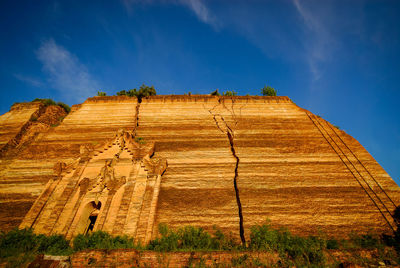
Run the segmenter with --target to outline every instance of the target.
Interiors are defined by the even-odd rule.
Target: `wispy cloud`
[[[193,11],[198,18],[200,20],[205,23],[210,25],[216,29],[219,25],[217,20],[215,16],[213,15],[209,9],[204,3],[203,1],[199,0],[180,0],[179,3],[186,6]]]
[[[320,18],[316,17],[315,13],[311,12],[310,8],[306,7],[298,0],[293,0],[293,3],[298,13],[302,19],[306,28],[304,42],[306,55],[306,59],[310,68],[310,70],[313,75],[313,80],[316,81],[321,78],[322,73],[320,65],[330,57],[331,53],[336,41],[324,25]]]
[[[63,47],[57,44],[53,39],[49,39],[41,44],[36,53],[38,58],[43,65],[43,70],[47,77],[50,86],[59,92],[63,97],[70,98],[71,101],[76,101],[80,102],[89,96],[93,96],[99,88],[99,83],[93,78],[91,76],[86,66],[80,62],[78,58]]]
[[[129,13],[132,13],[134,5],[146,5],[158,3],[169,4],[181,5],[186,7],[190,9],[197,17],[201,21],[211,26],[217,31],[220,25],[216,17],[202,0],[169,0],[171,1],[163,0],[122,0],[122,2]]]
[[[42,87],[44,84],[39,79],[32,77],[20,74],[14,74],[14,77],[19,80],[29,84],[35,87]]]
[[[132,13],[135,5],[145,5],[152,4],[158,0],[121,0],[125,8],[128,12],[128,13]]]

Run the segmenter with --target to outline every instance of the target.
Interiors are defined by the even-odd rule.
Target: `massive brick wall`
[[[41,105],[40,103],[36,102],[30,103],[19,103],[15,104],[11,107],[10,111],[0,116],[0,149],[12,139],[16,136],[23,126],[23,125],[27,123],[35,113],[37,113]]]
[[[317,234],[320,230],[336,236],[347,235],[351,230],[364,232],[371,228],[381,231],[390,231],[394,224],[390,214],[399,202],[399,188],[381,167],[357,141],[344,132],[334,128],[324,120],[297,106],[286,97],[267,98],[263,97],[159,97],[144,101],[140,104],[138,135],[157,142],[156,153],[168,159],[170,165],[164,176],[160,194],[157,223],[165,222],[174,227],[190,224],[199,225],[209,230],[213,224],[239,235],[238,207],[234,186],[236,156],[239,162],[236,175],[238,195],[242,209],[244,232],[247,239],[251,225],[263,223],[268,218],[275,227],[286,227],[298,234]],[[227,136],[228,131],[232,137],[232,144]],[[235,157],[230,148],[235,149]]]
[[[3,230],[16,225],[22,218],[47,181],[52,175],[52,167],[56,161],[72,162],[79,153],[79,145],[87,143],[97,143],[114,135],[119,128],[132,130],[146,141],[155,141],[155,156],[167,158],[169,166],[162,178],[155,224],[162,223],[175,227],[191,224],[211,230],[214,225],[239,237],[241,220],[245,238],[249,237],[249,228],[269,218],[274,226],[288,227],[292,232],[305,234],[316,233],[320,230],[339,236],[344,235],[351,231],[365,231],[370,228],[388,232],[394,224],[390,214],[400,202],[399,188],[382,168],[356,140],[345,133],[332,127],[328,122],[297,106],[286,97],[232,97],[192,96],[155,96],[138,103],[135,98],[119,97],[93,98],[78,106],[64,120],[62,124],[39,136],[31,145],[12,158],[3,160],[0,172],[0,216]],[[10,181],[15,185],[11,189]]]
[[[243,251],[234,251],[186,252],[167,252],[139,251],[132,249],[121,249],[117,250],[87,250],[75,253],[70,258],[71,267],[281,267],[283,262],[278,253],[271,252]],[[358,259],[366,260],[370,263],[377,263],[382,261],[378,256],[377,250],[353,250],[349,251],[328,250],[324,252],[325,257],[327,264],[331,266],[348,267],[362,267],[352,263]],[[60,263],[59,258],[52,263],[56,264]],[[42,261],[37,264],[46,264],[46,260]]]
[[[168,168],[163,176],[156,219],[156,223],[167,223],[172,227],[187,225],[199,225],[211,231],[213,225],[217,225],[225,231],[237,233],[239,220],[233,182],[235,165],[235,160],[231,153],[228,139],[226,134],[219,131],[209,111],[218,103],[218,98],[202,97],[178,97],[157,97],[142,101],[139,110],[139,125],[135,134],[147,140],[156,141],[155,154],[168,159]]]
[[[88,250],[79,252],[72,255],[70,259],[72,267],[91,267],[95,266],[108,267],[194,267],[201,266],[212,267],[219,265],[222,267],[228,267],[241,259],[246,260],[250,263],[257,261],[269,266],[276,264],[279,259],[278,254],[270,252],[175,252],[163,253],[151,251],[138,251],[131,248],[126,250]]]
[[[35,200],[41,193],[49,179],[53,177],[53,170],[54,164],[60,161],[70,163],[76,160],[79,156],[80,145],[87,144],[97,145],[107,139],[112,138],[119,129],[132,130],[136,124],[136,115],[137,99],[125,97],[111,97],[103,98],[99,97],[89,99],[82,104],[73,107],[71,112],[58,127],[53,127],[48,131],[38,135],[32,143],[24,148],[16,155],[7,156],[2,158],[0,164],[0,229],[8,230],[19,225],[25,215]],[[0,132],[4,132],[14,120],[18,123],[23,119],[29,120],[30,114],[35,111],[30,107],[24,110],[19,108],[16,116],[12,116],[15,112],[15,106],[10,112],[0,116]]]

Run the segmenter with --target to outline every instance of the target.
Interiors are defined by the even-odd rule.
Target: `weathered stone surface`
[[[393,219],[388,211],[393,212],[395,205],[399,203],[399,188],[356,140],[331,125],[324,120],[297,106],[289,100],[275,100],[237,98],[232,100],[226,99],[222,102],[220,112],[234,132],[234,142],[237,154],[240,160],[238,185],[243,211],[243,215],[246,234],[252,225],[261,223],[268,217],[273,225],[287,227],[295,233],[316,233],[320,230],[336,236],[348,234],[352,230],[365,231],[373,227],[379,231],[390,231],[386,218],[394,228]]]
[[[139,251],[132,249],[119,249],[115,250],[86,250],[75,253],[70,257],[70,262],[73,267],[92,267],[98,265],[102,267],[189,267],[191,266],[212,267],[283,267],[285,260],[280,257],[278,253],[265,251],[213,251],[203,252],[199,251],[185,252],[169,252]],[[367,263],[371,266],[376,267],[385,267],[377,251],[368,249],[358,250],[352,250],[347,251],[329,250],[324,252],[326,260],[325,265],[329,267],[364,267]],[[38,256],[37,261],[42,260]],[[389,265],[387,267],[394,267]]]
[[[13,157],[3,158],[0,168],[0,217],[3,230],[17,225],[23,218],[33,201],[39,194],[46,195],[45,186],[60,167],[54,165],[59,161],[70,165],[80,157],[89,163],[94,160],[91,150],[112,138],[119,129],[131,130],[139,140],[155,144],[154,157],[168,159],[168,168],[160,179],[150,178],[141,173],[137,173],[135,185],[127,185],[124,189],[124,194],[117,195],[108,203],[109,209],[119,203],[119,209],[110,209],[109,221],[104,221],[102,229],[118,235],[121,229],[136,231],[142,238],[151,232],[149,226],[165,223],[174,228],[189,224],[200,226],[211,232],[214,225],[239,237],[241,225],[243,237],[248,239],[250,226],[264,222],[268,217],[274,226],[283,226],[298,234],[315,234],[321,230],[335,236],[342,236],[352,231],[365,231],[371,228],[388,233],[394,225],[391,214],[400,201],[400,190],[390,177],[363,147],[353,138],[334,127],[324,120],[297,106],[288,97],[225,97],[203,96],[154,96],[137,102],[135,98],[121,97],[98,97],[89,99],[84,103],[75,107],[60,125],[38,136],[23,150]],[[90,179],[97,176],[103,164],[96,164],[91,173],[84,176]],[[126,216],[140,219],[126,225]],[[147,173],[153,170],[143,161]],[[73,211],[75,206],[71,205],[64,208]],[[66,191],[69,196],[74,189]],[[149,216],[155,213],[153,220]]]
[[[236,160],[231,154],[229,142],[225,133],[221,133],[215,125],[213,118],[209,112],[218,102],[218,98],[202,97],[186,97],[182,96],[168,97],[152,97],[148,100],[144,99],[140,106],[139,113],[139,125],[136,132],[137,136],[142,137],[147,141],[156,141],[155,155],[168,159],[169,166],[163,176],[160,193],[156,220],[156,224],[165,223],[172,227],[176,227],[190,224],[201,226],[207,230],[212,231],[212,226],[216,225],[225,231],[237,233],[239,220],[233,184],[234,172]]]
[[[60,162],[71,163],[80,157],[80,145],[97,145],[113,137],[119,129],[132,130],[136,124],[136,110],[137,102],[136,98],[120,97],[96,97],[89,99],[82,104],[73,106],[70,114],[64,119],[60,125],[38,135],[32,143],[21,151],[16,156],[2,157],[0,165],[0,225],[3,230],[8,230],[19,224],[35,200],[43,190],[46,184],[53,176],[53,168],[55,163]],[[4,114],[8,117],[1,122],[8,122],[12,116]],[[6,132],[2,129],[8,125],[0,125],[1,132]],[[17,119],[21,117],[22,112],[17,112]],[[19,209],[13,208],[17,205]]]
[[[80,156],[74,163],[67,165],[58,162],[55,166],[55,177],[48,182],[43,192],[37,199],[21,223],[20,228],[33,228],[36,232],[48,235],[57,234],[64,234],[68,239],[81,233],[87,233],[98,230],[107,231],[116,235],[128,235],[145,244],[150,241],[153,231],[153,226],[158,199],[159,186],[161,181],[161,176],[167,167],[166,159],[151,159],[154,151],[154,143],[140,144],[134,141],[132,134],[121,130],[116,135],[114,139],[98,146],[81,146]],[[114,229],[117,214],[122,214],[120,228]],[[126,203],[121,202],[124,197],[131,201]],[[146,197],[151,200],[151,204],[146,204]],[[127,190],[134,186],[133,191]]]
[[[268,217],[274,226],[283,226],[298,234],[315,234],[321,230],[332,235],[341,236],[353,231],[366,231],[372,227],[380,231],[389,231],[394,222],[390,214],[399,202],[399,188],[387,174],[357,141],[342,131],[336,129],[324,120],[297,106],[285,97],[220,97],[160,97],[145,100],[140,104],[138,135],[148,140],[156,141],[156,153],[168,159],[169,167],[162,180],[157,223],[164,222],[175,227],[190,224],[200,225],[208,229],[215,224],[238,235],[239,228],[238,207],[235,199],[234,182],[235,158],[232,154],[227,133],[231,133],[234,149],[239,161],[237,172],[237,186],[241,203],[245,236],[249,237],[249,230],[252,225],[263,223]]]
[[[23,125],[27,123],[35,113],[37,113],[41,105],[40,103],[36,102],[30,103],[19,103],[15,104],[11,107],[10,111],[0,116],[0,149],[3,147],[11,140],[16,136],[23,126]]]

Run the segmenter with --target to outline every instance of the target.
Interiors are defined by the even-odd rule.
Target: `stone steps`
[[[121,202],[116,219],[114,224],[114,228],[113,229],[112,234],[115,235],[119,234],[123,229],[125,225],[130,203],[132,198],[135,187],[134,183],[128,185],[127,186],[126,184],[123,196]]]
[[[133,236],[131,237],[136,237],[137,228],[141,212],[144,199],[145,193],[147,186],[147,175],[143,169],[140,169],[136,179],[134,191],[133,192],[131,201],[129,205],[129,209],[127,214],[127,221],[124,228],[124,232],[128,235]]]

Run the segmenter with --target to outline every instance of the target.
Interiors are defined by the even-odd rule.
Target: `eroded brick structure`
[[[101,229],[114,234],[122,232],[145,240],[151,238],[147,231],[154,228],[151,237],[157,236],[156,227],[159,223],[166,223],[173,228],[191,224],[212,231],[214,225],[243,239],[248,239],[250,226],[264,222],[268,218],[274,227],[286,227],[296,234],[316,234],[320,231],[336,236],[343,236],[352,231],[365,232],[372,228],[379,232],[390,232],[396,226],[391,213],[400,204],[400,188],[364,148],[355,139],[319,117],[299,107],[286,97],[155,96],[144,99],[139,103],[136,98],[122,97],[94,97],[75,107],[60,125],[47,130],[18,150],[1,158],[0,169],[0,220],[4,231],[19,224],[26,217],[21,226],[32,226],[40,232],[46,233],[59,232],[71,237],[86,230],[90,223],[89,218],[98,215],[93,230]],[[146,141],[146,145],[154,144],[153,159],[167,159],[168,166],[159,182],[154,176],[146,180],[146,190],[137,189],[140,176],[131,176],[127,171],[140,169],[139,164],[133,164],[132,157],[120,146],[126,134],[114,136],[120,129],[133,134],[128,143],[132,146],[144,146],[134,140]],[[114,169],[116,185],[120,185],[118,178],[125,176],[125,184],[115,188],[102,183],[109,167]],[[46,210],[45,199],[53,191],[44,189],[61,189],[53,209]],[[157,206],[153,218],[133,215],[149,215],[153,205]],[[104,185],[103,191],[96,197],[97,188],[91,185]],[[142,205],[132,201],[137,195],[143,198]],[[53,170],[54,164],[61,175],[55,180]],[[103,145],[111,141],[111,148],[102,152]],[[76,215],[86,215],[83,226]],[[115,154],[121,151],[118,161],[113,161]],[[159,183],[158,199],[153,198],[157,188]],[[52,219],[42,223],[41,217]],[[39,195],[40,196],[27,214],[28,210]]]
[[[81,156],[68,166],[64,163],[57,163],[54,169],[55,177],[48,182],[44,190],[35,202],[21,224],[19,228],[33,228],[36,232],[48,235],[55,234],[63,234],[68,238],[93,231],[100,230],[116,235],[128,235],[146,243],[152,238],[153,226],[161,181],[161,177],[167,166],[166,160],[150,158],[154,153],[154,143],[141,144],[135,141],[131,133],[120,131],[114,139],[94,148],[93,146],[81,146]]]

